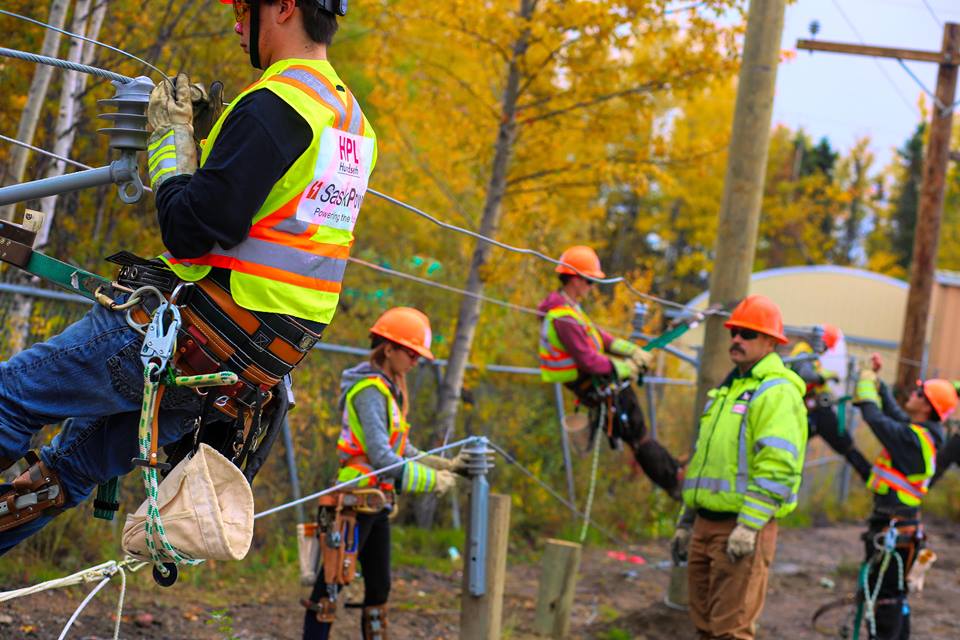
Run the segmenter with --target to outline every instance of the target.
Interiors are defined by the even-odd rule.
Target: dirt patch
[[[130,578],[121,629],[122,638],[179,639],[183,638],[260,640],[300,638],[303,613],[297,602],[307,591],[281,580],[225,584],[203,590],[184,584],[165,591],[155,587],[146,571]],[[682,640],[695,635],[685,613],[667,608],[662,602],[670,573],[657,565],[666,559],[666,542],[637,545],[629,551],[648,561],[641,565],[611,557],[602,549],[590,549],[585,553],[573,616],[572,638],[631,638],[647,640]],[[758,638],[802,640],[822,637],[809,624],[815,609],[853,591],[860,555],[859,524],[782,531]],[[393,638],[456,639],[459,622],[459,573],[446,575],[415,569],[399,568],[394,571],[391,618]],[[960,624],[954,612],[960,595],[960,536],[949,522],[928,525],[930,544],[940,558],[928,576],[926,591],[912,597],[914,640],[960,638]],[[89,588],[68,588],[16,600],[0,607],[0,639],[56,638]],[[511,565],[506,590],[504,620],[505,638],[531,638],[539,568],[520,563]],[[119,580],[113,580],[84,611],[68,637],[88,640],[111,638]],[[360,615],[355,609],[342,612],[333,637],[339,640],[356,638]],[[346,600],[360,599],[358,584]],[[845,610],[839,608],[830,620],[841,620]]]

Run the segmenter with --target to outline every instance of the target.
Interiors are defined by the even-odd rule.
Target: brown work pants
[[[697,516],[693,529],[688,552],[688,569],[689,611],[691,619],[697,629],[698,640],[752,640],[755,636],[755,624],[762,610],[766,593],[769,569],[774,559],[777,533],[776,521],[769,522],[759,533],[755,553],[734,563],[730,562],[726,554],[727,540],[736,525],[736,519],[713,521]]]

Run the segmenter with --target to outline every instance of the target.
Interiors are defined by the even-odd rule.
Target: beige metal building
[[[801,330],[825,322],[841,327],[846,337],[847,352],[864,359],[873,351],[881,352],[888,364],[883,373],[885,379],[893,379],[897,349],[901,335],[908,290],[907,282],[865,270],[833,266],[805,266],[774,269],[755,273],[751,280],[750,293],[762,294],[771,298],[781,306],[785,322],[791,330]],[[960,329],[956,320],[960,315],[960,273],[939,271],[928,333],[929,342],[926,376],[960,378]],[[702,343],[702,327],[685,335],[684,345],[694,349]],[[703,308],[709,297],[704,293],[691,300],[691,306]]]

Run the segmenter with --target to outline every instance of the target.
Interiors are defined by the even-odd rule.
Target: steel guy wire
[[[5,135],[0,134],[0,140],[2,140],[64,162],[83,169],[95,169],[92,166],[82,163],[61,155],[46,150]],[[153,191],[151,188],[144,185],[144,191],[152,193]]]
[[[12,17],[29,22],[87,42],[110,50],[121,54],[139,62],[147,67],[156,71],[165,79],[169,81],[170,79],[164,72],[152,64],[135,55],[116,47],[101,42],[94,39],[65,30],[35,19],[0,8],[0,14],[6,15]]]
[[[577,517],[614,542],[626,546],[630,545],[629,541],[622,537],[599,525],[587,515],[582,512],[553,488],[522,464],[504,449],[494,442],[490,441],[487,445],[503,457],[507,463],[515,467],[526,476],[537,484],[552,497],[566,507]]]
[[[346,482],[339,483],[327,489],[271,508],[256,514],[253,519],[258,519],[315,499],[342,489],[355,486],[362,480],[399,468],[410,462],[415,462],[425,457],[473,442],[475,438],[469,437],[421,453],[414,457],[406,458],[401,461],[375,470]],[[488,442],[488,447],[492,444]]]
[[[125,84],[132,82],[132,78],[100,68],[55,58],[8,48],[0,47],[0,56],[8,57],[46,65],[80,72]]]
[[[886,69],[876,58],[872,58],[874,63],[902,101],[910,111],[916,111],[917,107],[908,100]],[[846,13],[838,0],[832,0],[832,2],[838,12],[857,38],[861,45],[865,45],[865,41],[855,24]]]
[[[622,276],[618,276],[606,278],[596,278],[588,276],[575,267],[536,250],[507,244],[474,231],[445,222],[434,216],[414,206],[393,197],[372,189],[367,189],[369,193],[399,207],[407,210],[423,218],[444,229],[465,235],[486,243],[511,252],[534,257],[555,265],[567,267],[598,284],[618,284],[623,283],[628,289],[633,294],[656,303],[685,310],[692,310],[686,305],[665,299],[647,293],[641,292],[634,287]]]
[[[897,61],[901,67],[906,72],[922,91],[932,99],[935,105],[940,111],[941,116],[945,116],[960,104],[960,100],[948,106],[943,103],[934,92],[930,91],[922,81],[909,67],[903,60],[898,58]]]

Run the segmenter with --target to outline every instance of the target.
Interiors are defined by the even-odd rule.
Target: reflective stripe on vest
[[[558,320],[562,322],[575,322],[581,326],[592,341],[598,353],[604,354],[603,337],[587,315],[577,307],[563,305],[549,310],[543,320],[541,326],[539,346],[538,352],[540,361],[541,379],[545,382],[569,382],[575,380],[578,374],[575,360],[566,350],[556,332],[555,324]]]
[[[202,151],[201,168],[206,163],[223,125],[235,105],[254,90],[270,90],[297,111],[311,127],[311,144],[281,177],[254,216],[248,238],[229,250],[216,244],[207,255],[180,260],[167,253],[162,257],[182,279],[193,282],[206,276],[212,266],[231,270],[231,293],[238,304],[252,310],[287,314],[329,324],[337,307],[356,222],[376,156],[375,136],[355,99],[326,61],[284,60],[267,69],[261,79],[236,97],[215,125]]]
[[[350,481],[374,470],[367,458],[366,444],[362,426],[353,406],[353,398],[363,390],[370,387],[376,388],[386,399],[388,411],[388,435],[390,447],[398,456],[402,457],[406,447],[409,430],[409,425],[404,418],[398,403],[381,377],[371,376],[356,383],[347,392],[342,418],[341,432],[337,445],[338,452],[342,465],[337,478],[338,483]],[[392,484],[377,481],[376,475],[358,482],[357,487],[377,486],[392,489]]]
[[[892,459],[886,449],[882,450],[875,461],[867,482],[867,488],[880,495],[886,495],[891,489],[895,491],[899,500],[909,506],[919,506],[928,491],[929,483],[936,470],[936,446],[927,430],[911,423],[910,427],[918,437],[924,462],[924,469],[922,473],[906,475],[894,467]]]

